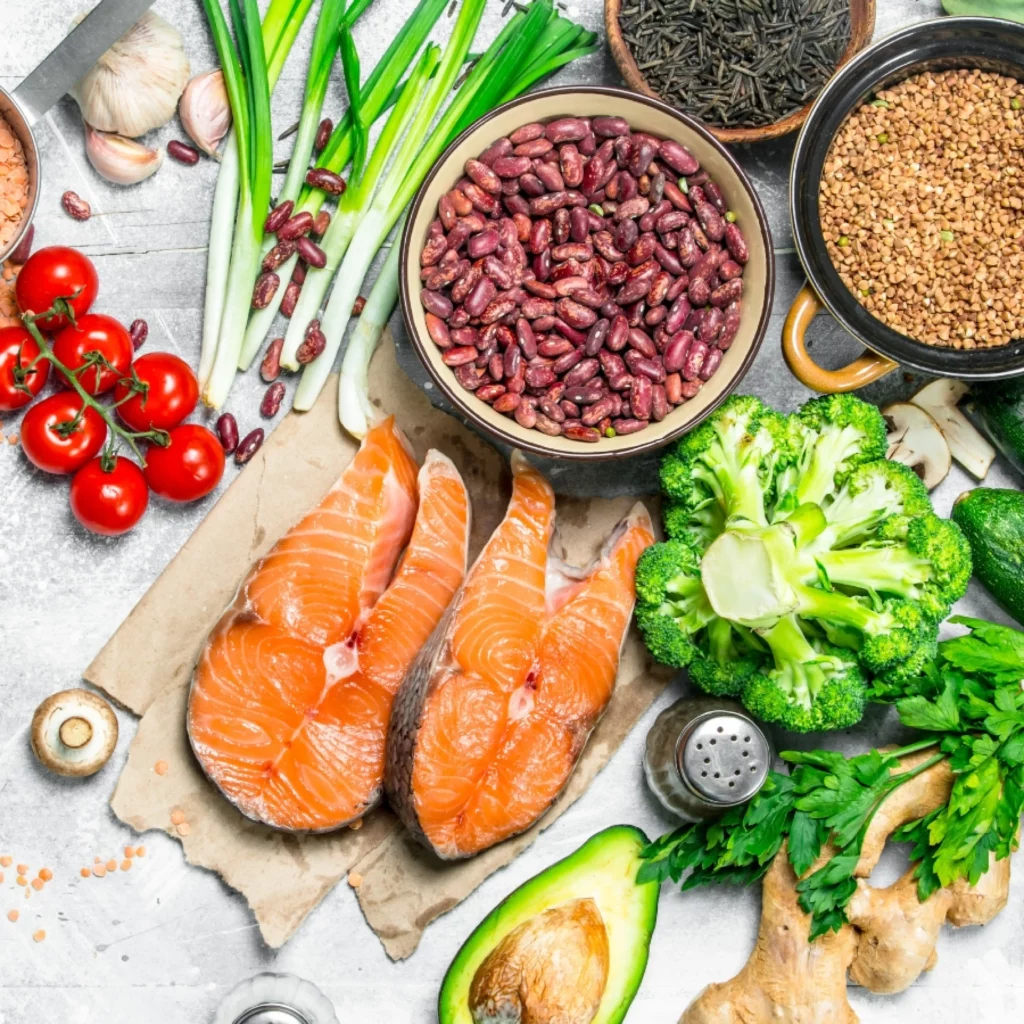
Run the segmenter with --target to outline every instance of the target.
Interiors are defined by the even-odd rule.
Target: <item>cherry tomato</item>
[[[187,363],[171,353],[155,352],[140,356],[134,363],[135,373],[139,380],[148,385],[146,394],[137,393],[117,406],[118,416],[131,429],[139,432],[154,429],[169,430],[179,425],[196,407],[199,395],[198,381]],[[115,389],[114,399],[119,403],[129,392],[128,382],[119,382]]]
[[[92,261],[76,250],[60,246],[50,246],[38,250],[29,257],[16,279],[15,292],[18,304],[22,312],[42,313],[49,309],[58,297],[67,298],[77,320],[88,312],[98,292],[98,274]],[[65,315],[55,315],[38,322],[40,329],[54,331],[67,326],[69,321]]]
[[[23,382],[30,390],[30,395],[16,387],[15,370],[18,366],[27,367],[39,352],[39,347],[30,333],[19,324],[0,328],[0,411],[12,411],[27,405],[43,389],[48,377],[50,364],[48,360],[40,360],[32,371],[28,373]]]
[[[128,371],[134,354],[134,349],[128,330],[112,317],[102,314],[89,313],[77,318],[77,325],[69,325],[59,332],[53,342],[53,350],[55,357],[70,370],[75,370],[85,365],[87,355],[92,352],[100,353],[116,369],[112,370],[100,365],[94,365],[77,376],[83,389],[93,396],[110,390]],[[60,378],[67,381],[62,372]]]
[[[148,505],[149,493],[143,472],[133,461],[118,455],[109,471],[104,469],[102,457],[93,458],[77,471],[71,483],[69,496],[71,509],[77,520],[90,531],[107,536],[118,536],[132,529],[142,517]]]
[[[66,438],[56,429],[60,424],[73,421],[83,407],[83,401],[77,393],[67,391],[50,396],[28,410],[21,423],[21,441],[26,457],[41,470],[55,474],[64,474],[74,472],[96,455],[103,446],[107,433],[107,426],[102,417],[92,408],[87,408],[77,427]]]
[[[205,427],[194,424],[185,424],[171,429],[169,446],[151,445],[146,454],[145,477],[151,489],[157,494],[171,501],[187,502],[202,498],[215,488],[223,474],[225,463],[224,451],[217,437]]]

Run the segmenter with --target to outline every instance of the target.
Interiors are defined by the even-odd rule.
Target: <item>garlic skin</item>
[[[98,130],[134,138],[168,123],[174,115],[178,100],[189,78],[190,69],[180,32],[157,15],[149,11],[117,41],[71,91],[80,106],[84,120]]]
[[[129,185],[137,183],[153,175],[162,165],[165,153],[163,148],[151,149],[133,140],[117,134],[99,131],[86,123],[85,145],[87,157],[96,171],[107,180],[120,185]]]
[[[230,129],[232,122],[231,110],[222,71],[216,69],[195,76],[187,84],[179,102],[179,115],[183,128],[196,145],[208,155],[219,159],[216,148]]]

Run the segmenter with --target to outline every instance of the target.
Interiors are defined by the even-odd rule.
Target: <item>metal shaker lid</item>
[[[263,1003],[252,1007],[245,1011],[235,1020],[233,1024],[313,1024],[310,1020],[297,1009],[282,1003]]]
[[[676,752],[677,767],[685,784],[701,797],[715,804],[726,806],[743,803],[755,795],[764,783],[771,765],[771,748],[760,728],[748,717],[725,712],[711,712],[696,719],[682,736]]]

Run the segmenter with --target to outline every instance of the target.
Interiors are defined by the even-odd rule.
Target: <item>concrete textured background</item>
[[[0,888],[0,1024],[138,1024],[193,1024],[208,1020],[222,995],[240,980],[263,969],[293,971],[318,983],[334,1002],[340,1021],[405,1023],[432,1021],[437,990],[447,964],[476,922],[510,890],[609,823],[631,821],[654,835],[673,826],[644,788],[640,766],[644,736],[658,710],[683,691],[675,686],[639,725],[586,795],[524,854],[428,930],[419,952],[401,965],[389,962],[344,884],[329,895],[283,951],[263,947],[245,904],[210,873],[186,867],[178,845],[160,833],[145,836],[149,856],[130,873],[84,882],[78,868],[138,840],[108,811],[107,802],[136,723],[124,713],[118,753],[102,774],[85,782],[60,781],[37,766],[27,745],[27,726],[34,708],[49,692],[76,684],[82,670],[196,527],[217,497],[183,508],[154,502],[141,527],[118,541],[92,537],[78,527],[67,508],[66,483],[31,470],[16,446],[1,444],[0,460],[0,851],[57,876],[27,902],[9,870]],[[102,278],[98,308],[128,322],[141,315],[150,322],[149,350],[170,349],[195,364],[198,353],[209,210],[216,168],[209,160],[192,169],[169,161],[153,179],[128,189],[107,185],[85,160],[79,109],[66,98],[38,126],[45,171],[36,244],[74,244],[94,258]],[[864,1021],[892,1024],[1020,1019],[1024,1006],[1024,883],[1016,879],[1009,908],[989,927],[941,935],[938,967],[898,998],[880,998],[851,988],[851,1001]],[[758,923],[757,891],[705,891],[682,895],[665,889],[648,971],[629,1021],[672,1022],[705,983],[731,977],[746,959]],[[791,140],[739,150],[769,212],[775,239],[779,283],[771,329],[744,386],[786,410],[808,397],[784,368],[778,346],[783,317],[803,278],[794,254],[785,203]],[[4,0],[0,48],[0,84],[11,89],[35,66],[89,0]],[[377,0],[355,30],[364,69],[371,68],[415,0]],[[157,0],[153,8],[182,31],[194,72],[215,63],[199,0]],[[297,117],[313,20],[309,20],[273,97],[277,130]],[[648,490],[649,466],[611,474],[559,471],[557,485],[564,490]],[[939,0],[878,0],[877,35],[941,13]],[[229,404],[244,430],[256,425],[261,384],[253,372],[237,382]],[[605,50],[559,74],[556,82],[620,82]],[[857,347],[823,317],[812,330],[815,345],[839,366]],[[875,712],[857,730],[836,739],[844,749],[860,749],[887,736],[891,722]],[[66,218],[58,198],[69,187],[91,201],[95,216],[83,225]],[[600,0],[567,0],[568,14],[596,30],[602,27]],[[935,496],[942,513],[970,482],[956,467]],[[999,618],[989,599],[974,586],[961,610]],[[913,387],[897,374],[870,390],[878,401]],[[503,2],[491,0],[479,39],[494,37]],[[326,110],[335,115],[345,107],[340,72],[333,81]],[[875,881],[888,882],[901,868],[895,853],[880,865]],[[988,479],[992,486],[1019,484],[1000,461]],[[174,122],[153,136],[161,143],[183,134]],[[403,363],[422,382],[424,375],[405,346]],[[8,416],[2,432],[18,433],[18,416]],[[17,925],[5,920],[12,906],[23,912]],[[37,946],[29,936],[46,928],[48,939]]]

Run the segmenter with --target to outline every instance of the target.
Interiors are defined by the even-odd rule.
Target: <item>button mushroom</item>
[[[903,463],[918,473],[926,487],[931,490],[944,480],[951,467],[950,448],[934,419],[919,406],[909,403],[894,403],[881,411],[887,423],[889,446],[886,458]]]
[[[968,385],[963,381],[941,378],[931,382],[911,398],[911,403],[921,408],[933,418],[946,440],[953,458],[978,480],[984,479],[995,457],[995,450],[957,406],[968,392]]]
[[[94,693],[84,689],[72,689],[53,694],[40,704],[33,717],[31,729],[31,746],[37,758],[45,767],[59,775],[81,777],[94,775],[107,763],[115,748],[118,736],[118,722],[110,704]]]

